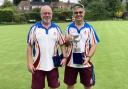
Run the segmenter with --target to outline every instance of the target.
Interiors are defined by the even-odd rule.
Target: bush
[[[32,9],[32,12],[36,12],[40,13],[40,8],[36,8]]]
[[[115,17],[120,18],[123,16],[123,12],[122,11],[118,11],[115,13]]]
[[[28,13],[28,18],[29,16],[28,20],[33,20],[40,21],[41,20],[40,13],[36,12],[32,12]]]
[[[124,12],[122,18],[126,20],[128,20],[128,11],[126,12]]]
[[[102,20],[110,18],[108,16],[108,14],[109,14],[105,8],[105,4],[103,2],[95,1],[89,4],[87,9],[85,13],[85,19],[90,20]]]
[[[0,22],[13,22],[14,18],[14,12],[11,10],[0,10]]]
[[[126,9],[128,12],[128,1],[126,4]]]
[[[57,11],[58,12],[53,12],[53,21],[58,21],[59,20],[61,16],[61,12]]]
[[[53,15],[53,20],[56,21],[71,21],[72,15],[72,11],[57,11],[55,12],[54,10]]]
[[[19,23],[21,23],[23,21],[22,18],[21,14],[15,14],[14,17],[14,22]]]
[[[66,21],[70,21],[72,18],[72,11],[65,11],[60,14],[64,17],[65,22]]]
[[[41,20],[40,13],[36,12],[29,12],[31,13],[26,13],[22,14],[22,17],[25,21],[30,22],[33,20],[34,21],[40,21]]]

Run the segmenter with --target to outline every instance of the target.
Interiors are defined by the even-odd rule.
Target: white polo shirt
[[[51,25],[47,30],[46,28],[42,26],[41,22],[38,22],[32,26],[28,34],[28,36],[27,43],[31,45],[32,45],[33,51],[33,59],[34,59],[33,61],[34,65],[37,70],[49,71],[53,69],[54,67],[53,60],[52,58],[56,51],[56,47],[58,43],[59,44],[61,45],[65,42],[64,41],[62,37],[60,28],[55,24],[53,23],[51,23]]]
[[[82,68],[90,66],[87,64],[88,65],[78,64],[74,64],[73,59],[73,55],[74,51],[76,48],[77,46],[77,51],[79,51],[75,53],[84,53],[86,59],[86,54],[87,56],[89,52],[92,45],[97,44],[99,41],[98,37],[95,31],[92,26],[85,22],[83,26],[84,27],[82,27],[79,29],[76,27],[74,22],[73,22],[67,27],[66,34],[74,35],[72,36],[79,35],[78,41],[79,40],[77,43],[73,42],[72,41],[72,46],[70,51],[69,54],[70,56],[71,54],[70,59],[68,63],[68,66],[78,68]]]

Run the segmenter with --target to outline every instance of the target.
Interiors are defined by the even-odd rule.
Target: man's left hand
[[[88,64],[88,63],[90,59],[90,57],[86,57],[83,64],[84,65]]]

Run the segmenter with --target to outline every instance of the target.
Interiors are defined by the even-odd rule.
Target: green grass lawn
[[[96,84],[93,89],[128,89],[128,77],[127,79],[128,73],[128,69],[127,71],[128,65],[128,37],[128,21],[97,21],[93,22],[89,22],[96,30],[97,33],[100,39],[100,43],[98,45],[96,53],[92,60],[95,66],[96,82]],[[27,33],[31,25],[0,25],[0,89],[30,89],[31,85],[31,74],[27,71],[26,62],[26,41]],[[63,82],[63,76],[64,68],[59,68],[60,70],[60,77],[61,85],[58,89],[66,89],[66,85]],[[79,77],[76,86],[75,84],[76,88],[74,89],[83,89],[83,87],[79,82]],[[65,29],[68,24],[69,23],[59,23],[59,24],[64,31]],[[46,84],[46,89],[48,89],[47,85]]]

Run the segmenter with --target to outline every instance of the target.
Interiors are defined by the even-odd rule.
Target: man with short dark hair
[[[84,85],[84,89],[91,89],[95,82],[93,67],[91,60],[91,59],[95,52],[96,48],[96,46],[99,42],[99,40],[93,27],[86,22],[84,20],[85,11],[84,6],[80,4],[77,4],[72,7],[73,12],[73,17],[75,18],[73,22],[71,22],[67,28],[66,33],[66,42],[67,42],[69,46],[68,49],[68,53],[69,57],[67,61],[67,65],[65,69],[64,81],[67,85],[67,89],[74,89],[74,86],[76,82],[78,73],[79,73],[80,77],[80,82]]]

